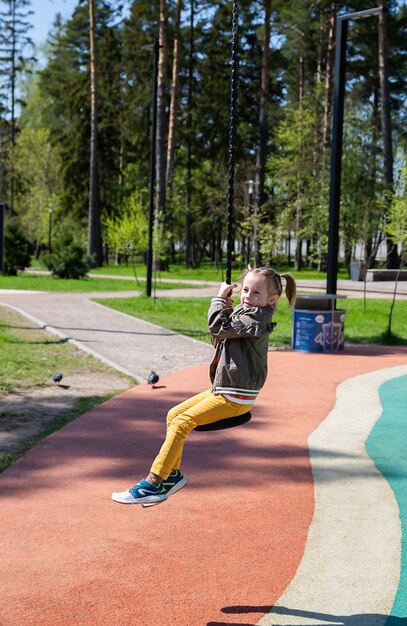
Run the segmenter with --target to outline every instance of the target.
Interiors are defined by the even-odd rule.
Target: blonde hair
[[[270,295],[276,295],[281,296],[283,292],[283,286],[282,279],[284,278],[286,283],[285,288],[285,294],[291,307],[295,303],[296,295],[296,283],[291,274],[287,273],[280,274],[277,272],[270,268],[262,267],[252,268],[249,266],[242,274],[238,282],[242,284],[246,276],[250,273],[259,274],[266,277],[268,282],[269,290]]]

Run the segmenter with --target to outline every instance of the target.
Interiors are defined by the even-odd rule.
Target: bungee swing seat
[[[197,426],[194,430],[197,431],[211,431],[227,429],[233,427],[242,425],[250,421],[252,416],[250,412],[247,412],[241,415],[229,418],[222,419],[211,423]]]

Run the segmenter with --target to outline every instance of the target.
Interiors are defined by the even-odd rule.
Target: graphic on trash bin
[[[344,347],[344,328],[345,312],[337,309],[334,313],[322,311],[299,311],[294,311],[294,334],[293,349],[311,352],[325,352],[342,350]]]
[[[337,351],[344,340],[343,327],[343,319],[338,323],[330,321],[330,322],[322,324],[322,331],[314,339],[315,342],[321,345],[324,351]]]

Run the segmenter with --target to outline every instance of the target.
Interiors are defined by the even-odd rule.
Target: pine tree
[[[0,157],[1,161],[5,160],[9,144],[14,147],[16,139],[16,114],[17,92],[17,79],[27,69],[27,65],[34,59],[34,46],[29,34],[32,27],[28,18],[34,13],[30,10],[31,0],[1,0],[5,7],[0,13],[0,50],[1,54],[0,63],[0,89],[3,95],[2,111],[0,111],[2,122],[0,128]],[[11,162],[10,164],[8,203],[12,215],[14,211],[14,175]],[[3,180],[3,171],[0,171],[0,192],[4,193]],[[9,104],[4,105],[5,101]]]
[[[89,10],[90,72],[90,163],[89,186],[88,240],[88,254],[96,266],[102,265],[103,258],[102,251],[99,197],[98,164],[98,113],[97,64],[96,45],[95,0],[89,0]]]
[[[47,65],[40,73],[40,89],[46,105],[44,116],[50,129],[53,144],[60,148],[63,164],[64,191],[61,201],[63,214],[73,219],[84,228],[88,229],[89,205],[91,198],[89,180],[91,165],[90,139],[91,135],[91,119],[96,122],[96,106],[92,117],[89,27],[89,5],[78,5],[71,19],[65,24],[57,19],[49,40]],[[97,150],[94,157],[98,164],[99,175],[92,193],[98,193],[100,203],[101,217],[112,214],[117,208],[118,203],[120,138],[121,134],[120,116],[121,112],[120,65],[120,44],[111,22],[113,16],[108,4],[100,0],[95,6],[95,37],[98,54],[98,97],[100,104],[97,109]],[[95,242],[99,241],[96,245],[96,262],[100,263],[100,236],[96,233]]]

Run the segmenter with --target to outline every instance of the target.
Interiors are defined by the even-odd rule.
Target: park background
[[[222,264],[226,229],[226,199],[228,172],[232,3],[215,1],[108,2],[95,0],[75,3],[71,17],[57,14],[44,43],[36,47],[31,39],[34,21],[30,0],[2,0],[0,18],[4,55],[0,62],[1,91],[0,128],[1,139],[0,200],[4,207],[8,248],[15,253],[23,248],[21,235],[29,242],[30,257],[53,270],[61,261],[54,256],[76,245],[84,251],[82,261],[93,267],[145,257],[148,244],[148,212],[151,172],[152,99],[155,37],[159,41],[154,202],[154,260],[160,270],[179,262],[193,269],[208,261],[218,267]],[[239,53],[235,190],[235,264],[240,267],[248,263],[292,266],[297,273],[311,267],[320,273],[326,271],[336,15],[373,8],[370,2],[239,2]],[[360,262],[362,271],[379,263],[396,269],[403,262],[406,234],[406,36],[407,8],[405,3],[381,0],[377,5],[387,10],[379,15],[349,22],[340,229],[341,257],[347,271],[352,261]]]

